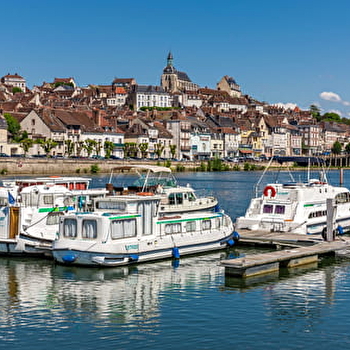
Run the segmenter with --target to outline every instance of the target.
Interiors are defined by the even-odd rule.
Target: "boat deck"
[[[226,260],[221,261],[221,265],[225,267],[225,274],[240,277],[248,277],[271,273],[277,271],[282,267],[294,267],[318,262],[319,256],[333,254],[350,255],[350,237],[336,237],[335,241],[327,242],[316,236],[305,236],[296,234],[270,233],[259,231],[240,231],[240,243],[267,245],[266,244],[277,246],[286,246],[290,248],[267,253],[256,254],[234,259]]]
[[[276,246],[281,245],[285,245],[290,247],[295,246],[313,245],[313,244],[324,241],[320,235],[304,235],[292,233],[288,233],[274,232],[258,230],[245,230],[238,230],[240,237],[240,243],[247,244],[268,245],[272,245]]]

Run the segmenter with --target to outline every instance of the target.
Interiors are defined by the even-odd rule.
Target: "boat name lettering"
[[[125,245],[125,248],[126,250],[137,249],[139,248],[139,245],[137,244],[133,244],[135,245]]]

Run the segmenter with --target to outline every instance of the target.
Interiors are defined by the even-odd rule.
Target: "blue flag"
[[[15,199],[9,191],[8,194],[8,201],[10,205],[15,204],[16,200]]]

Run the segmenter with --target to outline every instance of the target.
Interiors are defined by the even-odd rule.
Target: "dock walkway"
[[[221,265],[225,267],[225,274],[233,276],[247,277],[270,273],[278,270],[282,267],[294,267],[313,263],[318,261],[319,256],[346,252],[348,250],[350,255],[350,237],[337,237],[333,242],[326,242],[319,238],[311,236],[303,236],[295,234],[283,234],[271,233],[262,235],[262,232],[251,231],[249,232],[240,232],[241,237],[240,242],[245,243],[282,245],[288,246],[290,248],[267,253],[256,254],[234,259],[226,260],[221,261]]]

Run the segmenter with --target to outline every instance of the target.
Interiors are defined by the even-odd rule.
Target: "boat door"
[[[0,238],[5,238],[5,239],[9,238],[9,215],[10,207],[6,206],[4,206],[0,208]]]
[[[154,201],[143,201],[138,203],[138,213],[142,215],[141,221],[142,225],[142,235],[150,235],[152,234],[153,222],[153,218],[155,214],[155,210],[156,202]]]
[[[9,238],[15,238],[19,232],[19,207],[10,207],[10,217],[9,234]]]

